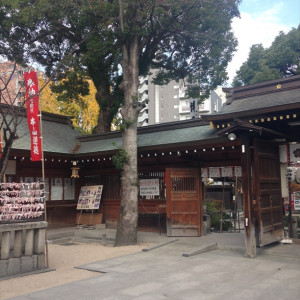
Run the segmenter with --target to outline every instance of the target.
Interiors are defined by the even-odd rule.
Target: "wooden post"
[[[245,239],[245,256],[251,258],[256,257],[256,249],[255,228],[252,201],[252,187],[251,156],[250,139],[248,135],[243,135],[240,137],[241,145],[241,158],[242,176],[243,184],[242,182],[243,192],[243,203],[244,217]]]
[[[288,182],[288,197],[289,201],[288,210],[288,236],[290,237],[294,237],[293,231],[292,220],[292,193],[291,189],[290,182]],[[286,146],[287,160],[287,166],[290,167],[290,145],[288,142]],[[296,235],[297,237],[297,233],[296,231]]]
[[[222,233],[223,231],[223,214],[224,210],[225,194],[225,177],[223,178],[222,189],[222,202],[220,216],[220,229],[219,233]]]

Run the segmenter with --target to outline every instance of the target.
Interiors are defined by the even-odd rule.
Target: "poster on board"
[[[77,209],[80,210],[90,210],[99,209],[100,205],[101,197],[102,195],[103,185],[99,185],[95,186],[82,186],[81,189],[77,205]]]
[[[158,178],[156,179],[141,179],[140,182],[140,196],[158,196],[160,195],[159,184],[159,180]]]

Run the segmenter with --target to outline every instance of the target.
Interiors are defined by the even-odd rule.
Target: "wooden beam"
[[[256,257],[256,251],[255,228],[252,203],[252,176],[249,174],[252,174],[251,169],[251,158],[250,137],[245,134],[240,136],[241,144],[241,157],[242,177],[243,185],[242,183],[243,191],[243,203],[244,217],[245,239],[245,256],[251,258]]]

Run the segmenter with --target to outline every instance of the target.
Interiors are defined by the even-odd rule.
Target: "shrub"
[[[206,210],[207,214],[209,214],[211,218],[211,228],[214,228],[215,231],[219,231],[220,229],[221,220],[220,217],[220,210],[218,209],[213,201],[209,201],[211,202],[206,202]],[[223,213],[222,229],[224,231],[228,231],[231,227],[231,222],[226,220],[230,219],[230,217],[227,213]]]

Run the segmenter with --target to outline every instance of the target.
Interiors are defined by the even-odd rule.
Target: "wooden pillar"
[[[241,145],[241,160],[243,188],[243,205],[244,217],[245,239],[245,256],[251,258],[256,257],[256,249],[255,228],[253,211],[252,200],[252,181],[251,158],[250,137],[247,135],[243,135],[240,137]]]

